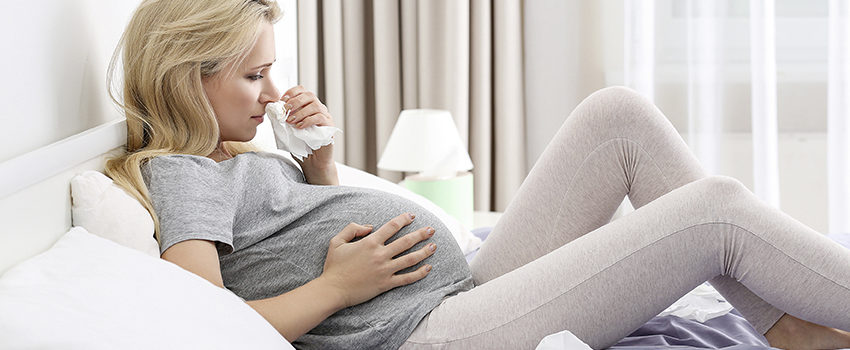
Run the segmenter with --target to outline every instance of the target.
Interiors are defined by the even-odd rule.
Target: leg
[[[704,177],[705,172],[666,117],[650,102],[627,88],[607,88],[591,95],[572,112],[533,168],[471,265],[475,284],[481,284],[519,267],[608,223],[616,209],[626,195],[636,209],[681,186]],[[731,278],[720,276],[710,281],[763,335],[784,313],[759,298]]]
[[[850,332],[835,329],[804,321],[797,318],[786,313],[771,329],[765,336],[772,347],[783,349],[831,349],[846,348],[850,342]]]
[[[685,185],[638,209],[633,213],[599,228],[525,265],[470,290],[448,298],[422,321],[402,348],[533,348],[543,336],[565,329],[569,330],[594,348],[608,347],[640,326],[682,295],[704,281],[718,275],[725,275],[737,280],[771,304],[808,321],[850,331],[850,251],[759,200],[739,182],[731,178],[711,176]]]

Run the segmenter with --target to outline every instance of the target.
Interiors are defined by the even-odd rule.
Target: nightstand
[[[503,213],[502,212],[480,211],[473,211],[473,225],[472,229],[480,227],[491,227],[495,226],[497,222]]]

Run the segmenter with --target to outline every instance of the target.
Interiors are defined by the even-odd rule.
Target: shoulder
[[[207,157],[187,154],[175,154],[159,156],[149,159],[142,167],[143,176],[147,182],[150,179],[165,179],[177,177],[184,179],[213,178],[241,178],[248,172],[262,168],[263,159],[274,158],[279,159],[279,157],[271,153],[251,151],[239,154],[232,158],[219,162]],[[275,163],[280,162],[276,159]]]
[[[149,169],[170,169],[174,168],[178,169],[183,168],[214,168],[217,164],[214,160],[207,157],[185,154],[172,154],[170,155],[159,156],[149,159],[146,165]]]
[[[250,163],[263,156],[259,153],[251,151],[239,154],[233,158],[219,162],[208,157],[186,154],[175,154],[159,156],[149,159],[145,167],[152,171],[225,171],[237,167],[241,164]]]
[[[176,185],[184,185],[188,183],[195,183],[199,181],[206,182],[213,181],[221,176],[219,164],[207,157],[184,154],[173,154],[171,155],[158,156],[148,160],[141,168],[142,174],[145,181],[148,186],[153,186],[162,185],[166,183]]]

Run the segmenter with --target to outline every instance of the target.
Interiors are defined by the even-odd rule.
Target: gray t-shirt
[[[224,286],[246,300],[262,299],[282,294],[305,284],[321,275],[330,239],[351,222],[374,225],[375,231],[391,219],[405,212],[417,214],[414,222],[400,230],[388,243],[405,234],[426,226],[434,227],[436,231],[433,237],[412,247],[411,251],[419,249],[429,242],[435,242],[438,250],[423,262],[433,265],[433,269],[424,279],[386,292],[366,302],[339,311],[293,342],[294,347],[306,349],[396,349],[406,340],[420,320],[446,297],[472,288],[471,273],[462,253],[449,231],[438,218],[414,202],[383,191],[347,186],[324,186],[307,184],[302,172],[293,164],[277,154],[248,152],[218,163],[209,158],[190,155],[172,155],[153,158],[141,168],[154,208],[160,220],[161,252],[181,241],[195,239],[214,240],[219,254]],[[401,271],[408,272],[419,267],[422,263]]]

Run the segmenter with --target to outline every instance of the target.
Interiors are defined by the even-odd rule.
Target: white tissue
[[[536,348],[536,350],[592,350],[591,347],[582,341],[569,331],[565,330],[554,334],[551,334],[543,338]]]
[[[289,113],[284,111],[283,101],[267,103],[265,110],[271,123],[275,137],[277,148],[289,152],[300,160],[302,160],[312,153],[312,151],[333,143],[333,135],[338,132],[343,132],[338,128],[330,126],[318,126],[314,125],[301,129],[296,128],[285,120]]]
[[[674,303],[669,307],[657,316],[674,315],[683,318],[693,320],[700,322],[704,322],[710,319],[724,315],[730,312],[733,307],[711,285],[706,282],[697,287]]]

